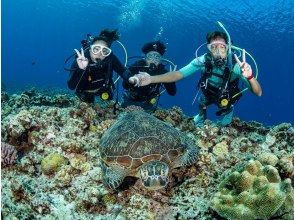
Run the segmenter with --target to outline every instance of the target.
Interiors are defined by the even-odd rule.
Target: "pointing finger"
[[[176,71],[177,67],[177,65],[175,65],[173,71]]]
[[[246,62],[246,52],[244,48],[242,51],[242,60],[245,64]]]
[[[82,47],[81,50],[81,54],[84,58],[84,51]]]
[[[76,49],[73,50],[76,52],[76,53],[79,59],[80,55],[81,56],[80,52]]]
[[[234,56],[234,57],[236,61],[239,65],[240,67],[242,64],[241,62],[235,53]]]

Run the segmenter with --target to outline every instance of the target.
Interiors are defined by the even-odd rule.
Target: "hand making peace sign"
[[[74,49],[77,54],[77,56],[78,56],[76,60],[79,67],[81,69],[85,70],[88,65],[89,61],[88,60],[84,55],[84,51],[82,47],[81,49],[81,53],[76,49]]]
[[[244,48],[242,51],[242,63],[239,59],[235,53],[234,55],[235,59],[239,65],[241,69],[242,73],[242,75],[248,79],[254,78],[253,77],[253,75],[251,66],[247,63],[246,62],[246,53]]]

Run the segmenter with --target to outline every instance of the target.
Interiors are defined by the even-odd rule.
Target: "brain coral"
[[[294,204],[293,205],[294,192],[289,178],[282,181],[276,168],[270,165],[263,166],[258,160],[251,160],[239,171],[235,171],[229,174],[221,183],[219,188],[219,192],[217,192],[212,200],[212,208],[220,215],[228,219],[240,220],[243,219],[249,220],[254,219],[267,219],[273,216],[283,205],[283,209],[288,211],[293,208]],[[286,203],[288,207],[284,207]]]

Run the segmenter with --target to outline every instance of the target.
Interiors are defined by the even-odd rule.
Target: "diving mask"
[[[150,61],[158,64],[158,62],[159,64],[161,60],[161,56],[160,53],[159,53],[155,51],[151,51],[146,54],[146,59]]]
[[[214,42],[213,42],[207,45],[207,47],[212,54],[215,55],[226,55],[226,54],[228,50],[228,45],[221,41],[216,41]]]
[[[90,46],[91,52],[95,55],[97,55],[100,51],[102,55],[106,57],[107,56],[109,56],[112,50],[109,48],[105,46],[98,44],[94,44]]]
[[[214,41],[211,43],[206,45],[208,49],[212,55],[214,64],[219,67],[220,67],[226,64],[227,60],[227,54],[228,48],[227,44],[226,44],[222,41]]]
[[[221,41],[215,41],[209,44],[207,44],[208,51],[209,50],[211,51],[209,52],[216,53],[214,52],[226,53],[228,50],[228,45]]]

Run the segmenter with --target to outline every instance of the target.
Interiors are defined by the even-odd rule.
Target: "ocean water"
[[[294,122],[293,74],[294,28],[294,0],[245,0],[229,1],[221,0],[193,1],[189,0],[185,1],[128,0],[124,1],[64,0],[2,0],[2,67],[1,72],[2,86],[8,91],[14,92],[31,86],[46,88],[54,87],[67,89],[66,82],[69,74],[63,70],[64,60],[73,53],[73,48],[81,48],[80,41],[89,33],[94,35],[99,33],[102,28],[118,28],[121,35],[121,41],[127,49],[129,56],[141,55],[141,47],[145,42],[158,38],[167,43],[166,57],[181,67],[187,64],[195,57],[194,53],[197,47],[204,42],[207,31],[220,30],[216,22],[221,21],[229,32],[235,45],[245,49],[252,54],[258,63],[259,73],[258,79],[263,89],[263,97],[257,97],[250,92],[246,92],[235,108],[235,115],[246,121],[251,120],[259,121],[267,125],[273,125],[283,122]],[[197,114],[197,105],[190,105],[196,93],[196,85],[201,73],[197,73],[177,83],[178,91],[176,97],[170,97],[164,93],[160,100],[160,106],[167,108],[176,105],[181,107],[187,116]],[[124,55],[120,46],[114,44],[113,49],[120,59],[124,62]],[[215,108],[211,107],[209,111],[209,117],[213,119]],[[205,53],[204,49],[199,53]]]
[[[239,0],[173,1],[137,0],[113,1],[83,0],[2,0],[1,5],[2,18],[1,51],[1,90],[8,91],[1,94],[1,219],[84,219],[195,219],[206,220],[235,219],[276,219],[293,220],[294,212],[294,100],[293,96],[294,0]],[[253,55],[258,65],[259,73],[258,79],[263,89],[262,98],[246,92],[236,106],[234,114],[242,120],[234,119],[230,126],[221,127],[209,122],[202,128],[195,125],[189,116],[197,114],[197,104],[191,104],[197,91],[196,87],[201,72],[177,82],[178,93],[174,98],[163,93],[159,104],[165,109],[143,117],[141,113],[115,114],[112,105],[102,109],[100,105],[88,105],[76,99],[67,87],[68,72],[64,71],[64,60],[81,47],[80,41],[89,33],[96,35],[104,28],[118,28],[121,35],[120,40],[126,48],[128,57],[142,55],[141,48],[144,43],[157,39],[164,41],[168,49],[165,56],[181,68],[195,58],[195,51],[203,42],[208,31],[220,30],[216,21],[221,21],[229,32],[235,45],[245,49]],[[138,171],[139,178],[130,178],[135,174],[124,168],[127,177],[115,191],[110,190],[105,183],[105,173],[101,166],[102,159],[110,168],[114,165],[103,156],[113,157],[126,155],[136,158],[155,160],[152,155],[163,155],[162,163],[169,168],[168,175],[167,187],[149,192],[142,184],[146,172],[132,167],[131,171]],[[125,62],[125,55],[119,44],[114,43],[112,49],[121,61]],[[213,105],[208,112],[209,119],[215,119]],[[174,167],[177,161],[188,166]],[[120,157],[118,163],[131,162]],[[176,105],[183,109],[183,113],[177,108],[170,108]],[[175,156],[167,161],[165,155]],[[119,108],[115,113],[126,112]],[[206,53],[204,47],[198,53]],[[27,90],[33,87],[42,90]],[[51,92],[43,94],[43,89]],[[134,114],[141,117],[134,119]]]

